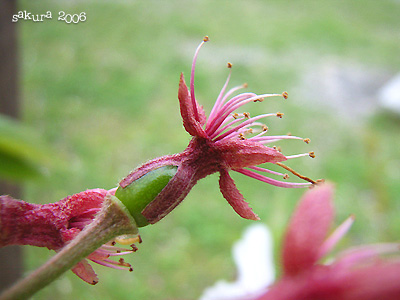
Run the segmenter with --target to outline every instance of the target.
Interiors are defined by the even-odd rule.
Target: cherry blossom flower
[[[398,259],[389,258],[383,259],[382,254],[398,253],[400,249],[398,243],[368,245],[352,248],[339,253],[335,259],[329,264],[322,264],[321,260],[328,254],[349,229],[354,220],[353,215],[347,219],[328,236],[328,232],[331,226],[334,216],[334,211],[332,203],[332,197],[333,189],[332,185],[325,184],[308,191],[299,204],[289,224],[284,241],[282,255],[283,277],[276,283],[262,296],[256,299],[263,300],[314,300],[329,300],[333,299],[354,300],[400,299],[400,285],[398,284],[400,276],[400,263]]]
[[[282,163],[288,159],[305,156],[315,157],[313,152],[288,156],[283,155],[279,149],[265,145],[284,139],[296,139],[309,143],[309,139],[289,135],[267,136],[268,127],[259,121],[264,118],[275,117],[282,118],[282,113],[270,113],[252,117],[247,113],[237,114],[237,110],[247,103],[261,102],[266,98],[280,96],[287,99],[287,93],[277,94],[258,94],[246,92],[233,96],[235,92],[246,85],[239,86],[226,91],[230,77],[230,73],[208,117],[195,99],[194,84],[195,65],[200,48],[208,40],[207,36],[196,50],[192,65],[189,89],[181,73],[178,94],[181,114],[185,130],[193,137],[188,146],[182,153],[160,157],[150,161],[135,170],[120,182],[119,187],[111,190],[95,189],[79,193],[52,204],[38,205],[15,200],[8,196],[0,196],[0,247],[14,244],[46,247],[58,252],[49,262],[16,285],[8,292],[11,297],[18,295],[30,295],[50,282],[74,265],[72,271],[85,281],[92,284],[97,283],[97,276],[86,259],[108,267],[131,270],[131,266],[122,259],[115,261],[109,257],[124,255],[135,251],[137,246],[131,245],[131,249],[115,247],[113,240],[102,246],[102,244],[123,234],[136,234],[139,227],[155,223],[172,211],[186,196],[198,180],[216,172],[220,173],[219,183],[221,192],[228,202],[241,217],[254,220],[259,218],[247,204],[228,172],[232,170],[258,180],[280,187],[294,188],[311,186],[316,181],[301,175]],[[289,176],[260,166],[265,163],[278,165],[308,182],[297,183],[275,180],[260,173],[266,173],[281,176],[285,179]],[[52,270],[57,259],[65,263],[57,267],[57,273]],[[133,237],[130,242],[140,242],[140,237]],[[74,253],[73,257],[68,258],[70,253]],[[90,241],[83,245],[81,241]]]
[[[14,199],[9,196],[0,196],[0,226],[1,230],[0,241],[0,247],[11,245],[30,245],[42,247],[46,247],[51,250],[59,251],[79,234],[86,226],[92,222],[96,215],[101,209],[105,196],[110,192],[103,189],[92,189],[69,196],[55,203],[45,204],[34,204]],[[101,265],[117,269],[126,269],[132,271],[131,265],[127,263],[121,258],[117,261],[111,260],[110,257],[125,255],[134,252],[137,248],[133,242],[140,242],[140,237],[129,240],[131,244],[131,249],[114,246],[116,241],[111,241],[97,249],[86,258]],[[71,269],[77,275],[85,281],[91,284],[96,284],[98,281],[96,274],[85,258]]]
[[[265,145],[284,139],[304,140],[307,144],[310,140],[290,135],[267,136],[268,127],[259,120],[276,116],[282,119],[283,113],[268,113],[253,117],[250,117],[249,113],[237,114],[237,110],[247,103],[260,102],[267,98],[279,96],[287,99],[287,93],[277,94],[258,94],[247,92],[232,96],[237,91],[245,87],[245,85],[235,87],[226,91],[231,74],[230,73],[207,119],[203,108],[196,102],[194,87],[194,80],[196,60],[201,46],[209,40],[206,36],[203,41],[198,47],[195,53],[192,65],[190,80],[190,89],[186,84],[182,73],[180,77],[178,96],[184,128],[193,138],[184,152],[178,154],[165,156],[149,161],[135,170],[120,182],[120,187],[124,188],[148,172],[162,166],[171,165],[178,167],[177,173],[151,203],[144,208],[142,214],[149,223],[155,223],[161,219],[177,206],[186,196],[198,180],[216,172],[220,173],[219,183],[221,192],[227,201],[240,216],[247,219],[258,220],[258,216],[254,213],[236,187],[234,182],[228,172],[232,170],[250,177],[276,186],[289,188],[306,187],[316,182],[299,174],[281,163],[291,158],[306,156],[315,157],[313,152],[285,157],[278,149]],[[267,173],[282,176],[286,179],[287,175],[258,166],[265,163],[274,164],[282,167],[308,182],[302,183],[285,182],[270,178],[259,173]],[[233,67],[229,62],[228,67]]]

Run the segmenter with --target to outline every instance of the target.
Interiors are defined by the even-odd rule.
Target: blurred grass
[[[188,79],[193,52],[201,38],[207,34],[211,40],[202,50],[198,61],[196,79],[196,95],[208,113],[226,77],[226,62],[231,61],[234,66],[231,86],[248,81],[251,90],[257,93],[289,91],[301,80],[304,68],[332,57],[382,69],[392,74],[400,69],[399,6],[395,1],[286,1],[167,1],[88,1],[84,2],[50,1],[19,1],[19,9],[35,13],[53,12],[53,19],[40,23],[19,21],[22,77],[21,85],[24,102],[24,118],[58,153],[68,168],[53,170],[47,178],[26,186],[25,199],[39,203],[52,202],[88,188],[112,188],[132,169],[146,160],[162,155],[182,151],[190,139],[182,127],[176,98],[179,74],[183,71]],[[284,153],[292,154],[316,150],[317,160],[300,159],[289,163],[292,167],[313,178],[325,178],[336,183],[337,223],[353,212],[357,220],[349,236],[340,246],[371,242],[397,240],[399,235],[399,138],[399,120],[381,114],[360,123],[347,122],[330,111],[319,110],[294,94],[288,100],[273,99],[248,108],[253,113],[284,111],[286,116],[281,120],[267,120],[272,134],[290,133],[311,138],[311,146],[294,142],[282,142]],[[134,272],[129,274],[101,267],[96,268],[101,282],[95,287],[89,286],[70,272],[36,295],[35,299],[95,299],[196,299],[204,288],[223,278],[229,280],[234,279],[235,271],[230,254],[231,246],[251,222],[238,218],[218,191],[218,176],[214,175],[199,182],[183,203],[159,224],[144,228],[141,232],[144,242],[137,253],[126,259],[134,265]],[[280,240],[293,206],[304,191],[280,189],[233,174],[239,188],[263,221],[273,230],[278,262]],[[39,266],[53,254],[45,249],[26,247],[27,272]],[[87,12],[87,21],[79,24],[66,24],[56,20],[60,10],[69,13]]]

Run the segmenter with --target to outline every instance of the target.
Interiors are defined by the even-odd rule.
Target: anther
[[[209,37],[207,36],[206,35],[203,39],[204,42],[208,42],[209,41]]]
[[[129,268],[129,272],[133,272],[133,268],[131,268],[133,267]]]
[[[293,133],[289,132],[288,131],[287,136],[292,136],[292,134]]]
[[[264,98],[260,98],[258,99],[252,101],[254,102],[263,102],[264,100]]]
[[[284,174],[283,176],[283,180],[284,178],[285,180],[289,178],[289,175],[288,174]]]
[[[228,62],[227,65],[227,66],[229,69],[232,68],[232,63]]]
[[[120,244],[127,245],[138,242],[140,242],[140,236],[131,237],[123,236],[122,236],[118,238],[117,237],[116,242],[118,242]]]
[[[245,134],[252,134],[253,133],[253,129],[252,128],[248,128],[244,133]]]
[[[232,117],[235,119],[236,119],[240,116],[239,115],[238,113],[234,113],[233,115],[232,113]]]
[[[244,135],[241,133],[240,132],[239,137],[241,140],[245,140],[246,139]]]
[[[286,91],[282,93],[282,97],[285,99],[289,98],[288,97],[288,93]]]
[[[280,112],[277,112],[276,115],[278,118],[282,118],[284,114]]]
[[[311,158],[315,158],[315,154],[312,150],[310,153],[309,151],[309,155]]]
[[[246,84],[245,82],[242,86],[244,87],[242,88],[247,88],[248,86],[247,82]]]
[[[116,243],[117,242],[113,241],[111,243],[112,246],[116,245]]]
[[[138,247],[134,244],[130,245],[130,247],[131,247],[133,252],[134,252],[138,251]]]
[[[280,146],[273,146],[272,148],[277,151],[280,152],[282,152],[282,150]]]
[[[244,112],[243,115],[245,118],[250,119],[250,113],[246,112]]]
[[[120,258],[118,262],[120,266],[121,265],[122,266],[131,268],[131,264],[130,264],[126,262],[125,262],[123,258]]]
[[[311,143],[310,142],[310,139],[309,138],[305,138],[303,141],[307,144]]]
[[[262,131],[264,132],[268,131],[268,127],[265,125],[262,126]]]

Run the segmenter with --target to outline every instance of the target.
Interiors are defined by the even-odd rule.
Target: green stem
[[[117,236],[125,234],[137,234],[138,230],[135,221],[130,215],[122,203],[115,196],[107,196],[104,201],[102,209],[91,224],[84,229],[81,233],[52,258],[36,270],[18,282],[0,295],[0,300],[5,300],[26,299],[30,297],[35,293],[52,282],[65,272],[73,267],[79,262],[102,245],[111,240]]]

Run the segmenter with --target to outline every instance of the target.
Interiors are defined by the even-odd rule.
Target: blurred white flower
[[[247,228],[243,235],[242,239],[235,243],[232,250],[234,261],[237,267],[237,280],[233,282],[229,282],[222,280],[218,281],[215,285],[206,289],[199,300],[220,300],[253,299],[265,292],[268,286],[273,283],[275,276],[275,271],[273,261],[273,244],[271,234],[267,226],[263,224],[256,224]]]

